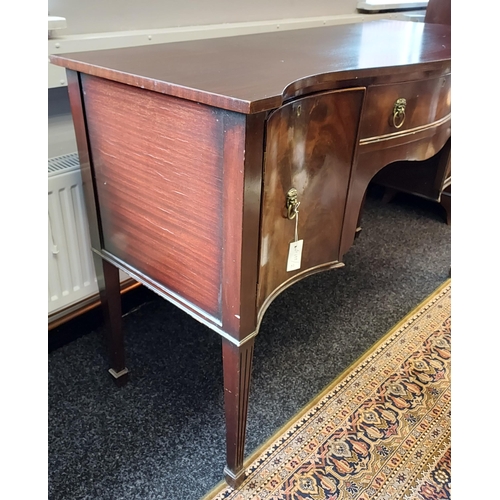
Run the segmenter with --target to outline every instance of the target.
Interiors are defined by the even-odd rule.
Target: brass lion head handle
[[[395,128],[399,129],[403,124],[405,120],[406,114],[405,115],[406,106],[407,102],[405,98],[398,98],[394,104],[393,111],[392,120],[392,124]]]
[[[296,188],[292,188],[287,192],[286,199],[287,217],[291,220],[295,218],[297,214],[300,203],[298,200],[298,193]]]

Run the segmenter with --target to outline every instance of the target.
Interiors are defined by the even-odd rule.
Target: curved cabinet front
[[[397,138],[401,136],[407,136],[410,143],[412,139],[412,135],[428,128],[435,127],[448,118],[451,112],[451,74],[447,74],[440,77],[414,81],[377,85],[373,85],[368,88],[360,129],[360,139],[362,144]]]
[[[368,87],[362,113],[356,162],[353,169],[343,227],[343,233],[340,252],[340,260],[353,244],[356,230],[359,224],[360,213],[367,187],[377,173],[389,165],[398,162],[393,168],[401,167],[398,175],[405,178],[405,182],[411,185],[410,190],[419,190],[416,180],[407,170],[409,165],[400,162],[417,161],[423,162],[438,154],[443,148],[451,136],[451,74],[447,68],[441,76],[424,79],[407,81],[388,84],[376,84]],[[436,177],[432,174],[422,181],[432,186]],[[442,165],[446,168],[446,162]]]
[[[267,122],[266,147],[263,186],[260,256],[257,304],[260,318],[270,302],[284,287],[300,278],[318,270],[339,266],[339,249],[347,192],[358,135],[358,127],[365,89],[355,88],[323,93],[300,98],[283,106],[272,113]],[[294,252],[290,245],[297,240],[302,242],[301,252]],[[290,252],[294,253],[297,265],[290,265]]]

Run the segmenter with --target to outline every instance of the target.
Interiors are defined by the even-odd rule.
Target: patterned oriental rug
[[[391,330],[369,351],[339,377],[277,434],[246,461],[247,478],[237,491],[222,483],[207,495],[204,500],[434,500],[450,499],[451,490],[451,280],[448,280],[416,309]]]

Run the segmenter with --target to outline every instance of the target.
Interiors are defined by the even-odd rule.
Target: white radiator
[[[90,247],[90,239],[85,209],[79,161],[77,152],[48,159],[48,311],[49,315],[96,294],[98,290]]]
[[[98,300],[98,289],[93,260],[85,206],[79,160],[77,152],[48,159],[48,309],[49,323]],[[129,276],[120,271],[120,282],[130,280]]]

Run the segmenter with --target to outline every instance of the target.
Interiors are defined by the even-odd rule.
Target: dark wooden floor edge
[[[83,300],[80,303],[80,308],[77,304],[67,307],[68,313],[64,315],[64,310],[51,315],[53,316],[59,316],[62,312],[63,316],[51,321],[51,316],[48,317],[48,332],[94,309],[101,304],[98,292],[90,298],[90,303],[88,298]],[[142,285],[131,278],[124,281],[121,285],[121,293],[123,294]]]
[[[65,317],[63,322],[54,323],[48,332],[48,353],[52,352],[104,326],[104,317],[99,299],[91,304],[88,304],[80,309],[77,313]],[[159,296],[146,287],[141,285],[135,281],[131,284],[125,281],[122,285],[121,298],[122,296],[122,317],[145,304],[157,300],[161,300]]]

